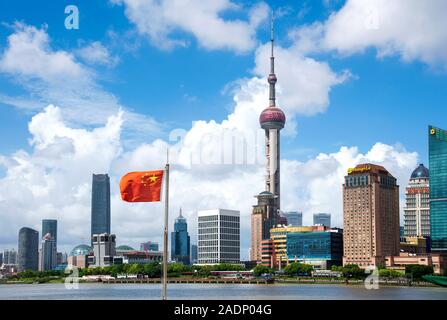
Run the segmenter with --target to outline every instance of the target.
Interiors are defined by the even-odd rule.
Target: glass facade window
[[[91,235],[98,234],[111,233],[111,216],[110,193],[110,180],[108,174],[94,174],[92,184],[92,193],[91,216]]]
[[[190,265],[190,237],[187,230],[187,223],[185,218],[181,214],[176,220],[174,226],[174,230],[171,234],[171,258],[173,261],[180,262],[186,265]]]
[[[330,232],[310,232],[308,233],[288,233],[286,242],[287,250],[287,255],[289,260],[321,260],[332,261],[341,264],[343,253],[343,237],[342,233]]]
[[[447,131],[431,126],[429,128],[429,150],[430,172],[430,209],[431,243],[433,251],[447,251]]]

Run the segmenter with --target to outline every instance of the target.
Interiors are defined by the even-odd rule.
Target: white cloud
[[[108,49],[98,41],[95,41],[77,50],[77,54],[85,61],[90,64],[97,64],[109,66],[114,66],[119,62],[119,58],[115,56],[112,56]]]
[[[14,31],[8,38],[7,46],[0,56],[0,72],[11,78],[12,82],[24,88],[27,95],[11,96],[0,92],[0,102],[35,113],[40,111],[49,104],[55,104],[59,106],[65,119],[75,125],[98,125],[103,124],[105,119],[121,110],[124,110],[125,128],[125,133],[134,136],[140,134],[147,136],[158,134],[161,130],[160,125],[151,118],[134,112],[122,106],[114,95],[104,90],[98,82],[96,73],[90,68],[78,61],[75,56],[67,51],[52,49],[49,36],[45,27],[38,28],[17,22],[14,26]],[[99,43],[94,43],[84,51],[79,52],[86,58],[89,51],[91,62],[98,62],[111,54],[103,52],[92,55],[94,51],[104,51]]]
[[[378,57],[398,55],[406,62],[421,61],[432,66],[440,65],[445,67],[447,63],[447,23],[444,14],[447,9],[447,2],[440,0],[419,1],[415,0],[348,0],[338,12],[334,12],[324,23],[318,23],[298,29],[291,33],[292,38],[296,41],[299,48],[305,52],[324,50],[334,50],[342,55],[350,55],[363,52],[372,47],[376,48]]]
[[[255,5],[250,9],[246,20],[234,19],[226,19],[222,16],[227,13],[240,11],[240,6],[229,0],[202,1],[198,0],[163,0],[159,1],[151,0],[146,1],[136,0],[110,0],[115,4],[125,4],[125,13],[128,18],[137,28],[140,33],[148,36],[152,43],[156,46],[163,49],[170,49],[176,46],[186,46],[188,42],[177,32],[185,32],[193,35],[201,46],[207,49],[226,49],[238,52],[246,52],[254,48],[256,44],[256,31],[259,25],[268,16],[268,6],[262,2]]]

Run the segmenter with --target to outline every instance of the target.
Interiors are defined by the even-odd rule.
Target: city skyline
[[[287,8],[285,1],[241,3],[241,11],[221,15],[225,8],[216,8],[216,24],[208,31],[213,35],[224,35],[213,41],[205,34],[182,21],[168,21],[161,38],[155,37],[150,27],[135,20],[130,2],[123,0],[110,5],[80,2],[81,18],[79,31],[65,30],[63,7],[54,5],[47,13],[37,4],[21,1],[10,5],[0,4],[0,89],[0,132],[4,138],[0,142],[0,217],[4,222],[0,228],[0,249],[17,248],[17,231],[24,226],[38,230],[42,219],[53,218],[59,221],[59,251],[68,252],[76,245],[89,242],[90,229],[91,173],[110,173],[112,230],[120,244],[136,246],[150,238],[162,244],[160,231],[162,206],[126,205],[120,203],[117,180],[124,172],[162,166],[168,142],[172,152],[172,205],[170,225],[171,231],[177,208],[182,207],[192,230],[196,230],[196,211],[218,207],[241,211],[241,234],[249,233],[251,208],[257,201],[252,197],[263,190],[265,163],[245,164],[223,164],[217,168],[204,162],[189,163],[189,154],[215,154],[221,144],[219,138],[227,129],[247,136],[258,128],[258,116],[268,103],[269,8],[277,10],[277,48],[278,102],[288,119],[281,138],[281,206],[284,211],[303,211],[303,225],[309,225],[314,212],[331,212],[334,226],[342,227],[341,184],[347,169],[360,163],[373,162],[386,167],[398,180],[400,187],[401,226],[403,222],[404,190],[412,171],[422,162],[428,166],[428,147],[426,131],[428,126],[447,127],[441,120],[447,113],[442,107],[447,98],[445,66],[445,36],[434,31],[446,5],[428,2],[420,7],[411,4],[399,13],[383,6],[379,14],[397,16],[396,21],[405,21],[415,10],[423,17],[423,33],[432,35],[431,42],[418,43],[417,48],[409,46],[420,32],[407,22],[405,36],[374,20],[374,11],[367,27],[361,23],[354,23],[352,29],[365,41],[359,44],[357,35],[343,30],[343,21],[353,13],[354,1],[342,1],[331,5],[320,2]],[[250,240],[249,236],[241,242],[242,258],[246,259]],[[20,63],[13,58],[20,55],[32,63]],[[242,21],[235,34],[234,18]],[[375,38],[370,35],[380,29],[381,37]],[[177,132],[185,138],[177,143]],[[345,43],[340,40],[340,33],[345,35]],[[203,135],[212,141],[202,140]]]

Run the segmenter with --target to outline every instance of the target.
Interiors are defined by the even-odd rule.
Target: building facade
[[[174,226],[174,230],[171,234],[171,260],[174,261],[183,263],[185,265],[190,265],[190,257],[191,253],[190,248],[190,237],[188,233],[187,227],[187,223],[186,219],[182,216],[182,212],[180,208],[180,213],[175,221]]]
[[[288,226],[292,226],[299,227],[303,225],[303,213],[294,211],[295,212],[284,212],[283,215],[287,220],[287,224]]]
[[[140,246],[140,251],[159,251],[159,246],[158,242],[148,241],[147,242],[141,243]]]
[[[252,229],[251,254],[251,260],[261,263],[262,259],[262,241],[270,238],[269,230],[275,225],[283,219],[279,214],[280,208],[280,131],[284,128],[286,120],[285,114],[276,104],[276,88],[277,78],[275,73],[274,42],[274,31],[272,22],[271,43],[270,72],[268,77],[269,89],[269,106],[261,112],[259,120],[261,127],[265,132],[266,167],[265,184],[265,191],[257,196],[258,202],[253,208],[251,225]]]
[[[29,270],[37,271],[39,264],[39,256],[38,252],[39,244],[39,232],[30,228],[25,227],[20,229],[19,233],[18,244],[18,258],[17,256],[18,264],[18,272]]]
[[[18,261],[17,260],[17,251],[16,251],[13,249],[5,249],[3,252],[3,264],[10,265],[17,265]]]
[[[41,247],[39,253],[39,271],[53,270],[57,265],[57,220],[50,219],[42,220],[42,234]]]
[[[405,237],[430,237],[430,198],[429,175],[429,170],[421,163],[419,167],[414,170],[411,176],[410,181],[405,193],[406,195],[406,205],[404,209],[404,233]]]
[[[399,187],[396,180],[384,167],[371,164],[361,164],[355,168],[349,169],[343,187],[344,239],[344,253],[343,264],[356,264],[363,268],[385,265],[385,256],[394,256],[399,254],[400,246],[399,201]]]
[[[240,215],[239,211],[220,209],[198,211],[198,264],[240,263]]]
[[[93,235],[101,234],[105,233],[110,234],[111,232],[111,216],[110,193],[110,177],[106,174],[93,174],[92,181],[92,192],[91,215],[91,236],[93,239]]]
[[[197,264],[198,260],[198,249],[197,245],[193,244],[191,246],[191,264]]]
[[[432,251],[447,253],[447,167],[447,131],[431,126],[429,128],[429,151],[430,173],[430,219],[431,229],[430,234]]]
[[[313,224],[316,225],[322,225],[329,228],[331,227],[331,214],[327,213],[315,213],[313,216]]]
[[[339,230],[328,230],[328,231],[304,233],[288,233],[286,242],[287,244],[287,255],[288,261],[294,261],[312,265],[317,269],[324,270],[330,270],[333,265],[338,266],[342,265],[343,251],[343,233]]]
[[[73,266],[74,266],[81,269],[83,268],[87,268],[88,266],[88,257],[92,255],[93,254],[93,250],[90,246],[81,244],[73,248],[68,257],[68,265]]]
[[[88,257],[88,261],[89,267],[102,267],[109,266],[113,265],[113,259],[116,254],[116,236],[113,234],[102,233],[104,234],[97,234],[93,235],[93,256]]]

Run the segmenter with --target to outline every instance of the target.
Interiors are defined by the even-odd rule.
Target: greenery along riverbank
[[[87,268],[78,270],[78,277],[97,275],[108,275],[115,278],[119,275],[136,275],[140,277],[153,278],[161,278],[162,267],[159,261],[147,264],[124,264],[107,267]],[[240,271],[248,271],[242,265],[222,264],[211,266],[187,266],[180,263],[171,263],[168,267],[168,278],[186,277],[195,278],[216,278],[212,271],[235,271],[236,273]],[[274,279],[298,279],[296,277],[316,279],[312,277],[313,267],[310,265],[298,263],[291,263],[281,271],[273,269],[260,265],[256,266],[253,270],[254,277],[268,277]],[[0,281],[0,283],[59,283],[64,281],[68,274],[63,271],[48,271],[40,272],[28,270]],[[379,275],[381,279],[389,280],[407,278],[413,281],[423,281],[423,277],[427,275],[433,275],[433,268],[424,266],[414,265],[409,265],[404,272],[379,268]],[[343,267],[339,266],[332,267],[332,271],[340,272],[340,277],[333,278],[339,281],[346,280],[363,280],[369,275],[357,265],[347,265]]]

